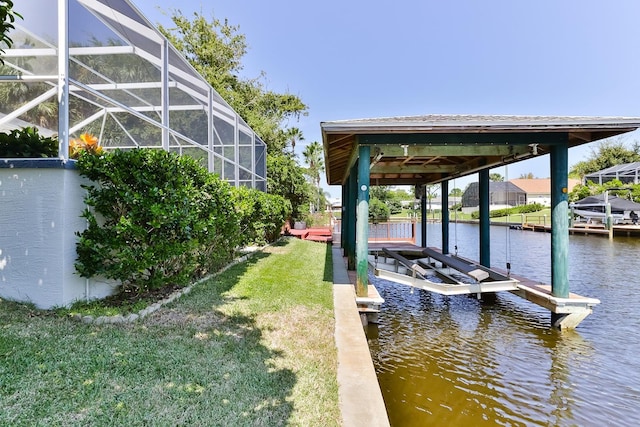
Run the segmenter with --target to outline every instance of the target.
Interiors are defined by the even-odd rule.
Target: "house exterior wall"
[[[47,309],[59,306],[67,306],[76,300],[100,298],[110,295],[115,289],[116,284],[112,282],[82,278],[75,271],[77,232],[85,229],[86,221],[80,217],[85,207],[84,200],[85,190],[80,187],[83,179],[73,167],[71,162],[63,162],[56,159],[28,160],[5,160],[0,169],[0,242],[0,297],[13,300],[33,303],[39,308]],[[38,164],[42,167],[23,167]]]

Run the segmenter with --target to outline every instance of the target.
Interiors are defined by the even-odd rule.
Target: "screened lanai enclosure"
[[[584,181],[586,182],[590,181],[600,185],[614,180],[618,180],[625,184],[640,184],[640,162],[632,162],[634,163],[629,163],[617,165],[589,174],[585,175]]]
[[[0,167],[0,298],[31,302],[41,308],[70,305],[73,301],[98,298],[112,294],[120,284],[99,277],[81,278],[75,269],[77,234],[86,228],[86,220],[82,216],[87,180],[80,176],[69,156],[69,141],[86,132],[96,136],[104,149],[133,149],[139,147],[165,150],[193,157],[209,170],[234,185],[266,190],[266,145],[247,124],[168,42],[164,36],[128,0],[22,0],[14,3],[16,12],[21,14],[9,36],[13,41],[12,49],[4,46],[4,66],[0,66],[0,133],[35,125],[43,136],[58,135],[58,159],[1,159]]]
[[[15,2],[15,10],[25,18],[15,22],[16,29],[9,34],[14,43],[11,49],[4,49],[5,66],[0,68],[0,132],[29,125],[37,126],[43,135],[59,134],[61,159],[68,158],[68,140],[86,132],[96,135],[104,149],[144,147],[162,149],[194,157],[211,171],[233,184],[266,190],[266,146],[245,122],[170,44],[162,34],[128,0],[31,0]]]

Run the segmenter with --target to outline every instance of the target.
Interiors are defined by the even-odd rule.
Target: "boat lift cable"
[[[458,229],[457,211],[458,207],[456,202],[455,206],[456,208],[454,212],[455,217],[454,228],[454,242],[455,240],[454,247],[454,253],[456,257],[458,254],[458,242],[457,227]],[[453,188],[456,189],[456,182],[455,177],[453,183]]]
[[[506,265],[507,277],[510,277],[511,263],[511,246],[510,237],[511,227],[508,223],[510,218],[509,210],[507,210],[507,214],[505,220],[507,223],[505,229],[506,229],[505,242],[505,253]],[[510,203],[510,190],[508,174],[508,165],[505,165],[505,180],[507,187],[507,206],[511,206]]]

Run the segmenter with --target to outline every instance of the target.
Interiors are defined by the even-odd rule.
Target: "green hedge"
[[[12,130],[8,133],[0,133],[0,158],[45,158],[58,156],[58,140],[54,137],[45,137],[38,134],[37,128],[33,127],[23,127],[25,128]]]
[[[158,150],[138,149],[129,151],[116,150],[100,156],[82,154],[77,164],[81,174],[96,184],[87,186],[86,202],[89,207],[83,214],[88,223],[88,228],[78,236],[76,270],[84,277],[102,276],[120,281],[124,290],[138,292],[171,284],[184,285],[194,278],[218,269],[233,258],[236,249],[241,242],[239,217],[233,204],[231,187],[201,167],[192,158]]]
[[[511,208],[507,208],[503,209],[493,210],[489,212],[489,217],[492,218],[498,217],[502,217],[514,214],[520,214],[541,211],[539,210],[545,209],[543,205],[536,203],[531,204],[522,205]],[[479,219],[479,211],[475,211],[470,215],[474,219]]]
[[[274,241],[279,238],[283,224],[290,215],[292,210],[291,203],[287,200],[280,196],[267,194],[263,192],[245,187],[232,188],[233,199],[236,211],[240,219],[241,245],[258,244],[263,244]]]

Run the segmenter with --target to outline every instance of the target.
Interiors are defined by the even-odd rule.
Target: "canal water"
[[[551,330],[549,311],[508,293],[499,293],[495,302],[484,302],[468,296],[443,296],[372,278],[385,301],[379,317],[380,324],[367,327],[368,342],[392,426],[636,426],[640,420],[640,239],[617,237],[612,241],[602,237],[570,235],[569,274],[571,291],[585,296],[599,298],[602,303],[573,331]],[[508,260],[514,273],[550,284],[550,234],[511,230],[506,227],[491,226],[491,264],[504,269]],[[477,260],[479,248],[478,225],[451,223],[450,238],[451,253],[457,244],[459,255]],[[440,224],[428,224],[427,246],[441,247]]]

